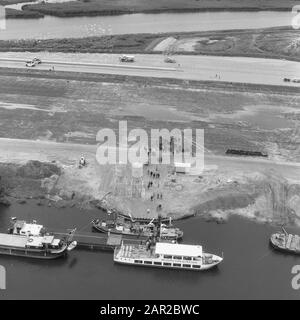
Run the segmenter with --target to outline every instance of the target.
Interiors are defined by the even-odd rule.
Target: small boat
[[[152,221],[146,224],[134,221],[125,221],[125,219],[121,217],[117,217],[117,219],[113,220],[102,220],[96,219],[92,221],[92,225],[94,229],[100,232],[114,234],[118,234],[130,237],[145,238],[149,238],[153,236],[165,240],[180,240],[183,236],[183,232],[178,228],[161,223],[158,228]]]
[[[147,241],[146,245],[130,245],[122,243],[121,246],[115,248],[114,255],[114,261],[115,263],[139,266],[157,267],[164,268],[201,271],[210,269],[215,267],[223,261],[223,258],[216,255],[203,252],[202,246],[198,245],[190,245],[184,244],[159,242],[155,243]]]
[[[283,228],[282,227],[282,232],[279,232],[271,235],[270,242],[273,247],[278,250],[286,252],[295,254],[300,255],[300,237],[297,235],[290,234]]]
[[[25,221],[15,220],[14,218],[14,225],[9,229],[9,233],[0,233],[0,254],[7,255],[18,256],[41,259],[53,259],[58,258],[67,254],[67,252],[72,250],[76,247],[77,243],[76,241],[72,241],[76,229],[72,230],[68,235],[58,238],[53,235],[54,234],[47,233],[42,225],[38,225],[35,221],[32,223],[26,223]]]

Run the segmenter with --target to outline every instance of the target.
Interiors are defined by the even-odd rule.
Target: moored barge
[[[5,255],[17,256],[24,257],[42,259],[55,259],[66,255],[70,251],[74,249],[77,245],[76,241],[72,241],[76,229],[72,230],[69,234],[58,238],[51,234],[46,232],[42,225],[38,225],[34,223],[29,224],[24,221],[16,221],[11,229],[9,229],[9,233],[0,233],[0,254]]]

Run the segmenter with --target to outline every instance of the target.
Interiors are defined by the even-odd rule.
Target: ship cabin
[[[200,269],[202,264],[202,246],[196,245],[175,244],[171,243],[166,243],[161,242],[156,243],[154,255],[158,261],[153,261],[154,265],[159,265],[171,267],[184,268],[184,269],[189,268]]]
[[[126,245],[122,244],[120,248],[115,250],[114,261],[121,263],[139,265],[168,268],[172,268],[196,270],[200,270],[205,259],[201,258],[203,254],[202,250],[202,246],[196,245],[189,245],[158,242],[155,246],[147,245]]]
[[[43,225],[36,224],[36,223],[34,220],[33,223],[26,223],[26,221],[17,220],[13,225],[12,229],[10,230],[12,234],[16,235],[27,236],[38,236],[43,235],[44,231],[45,231]]]
[[[44,249],[59,249],[61,245],[61,240],[59,239],[53,238],[55,237],[51,235],[47,235],[45,236],[32,236],[28,238],[26,245],[26,247]]]

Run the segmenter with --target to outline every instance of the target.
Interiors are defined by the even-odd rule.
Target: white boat
[[[122,243],[121,246],[115,248],[114,257],[114,262],[122,264],[141,266],[145,266],[165,268],[191,270],[195,270],[197,271],[210,269],[220,264],[224,259],[214,254],[204,253],[201,245],[191,245],[172,243],[157,242],[156,244],[147,243],[147,245],[129,245]]]

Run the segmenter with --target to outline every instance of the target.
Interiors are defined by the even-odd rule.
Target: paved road
[[[97,145],[89,145],[66,143],[60,143],[45,141],[38,141],[15,139],[0,138],[0,162],[10,162],[23,163],[29,160],[50,161],[58,161],[65,165],[73,165],[78,162],[78,161],[83,153],[89,162],[95,159]],[[220,156],[210,155],[206,154],[205,157],[205,165],[207,169],[212,168],[218,168],[221,170],[230,171],[234,173],[235,171],[252,172],[264,172],[267,170],[273,169],[276,173],[288,179],[295,181],[300,181],[300,163],[284,162],[277,162],[266,159],[239,157]]]
[[[240,57],[191,56],[180,55],[176,58],[177,64],[168,64],[163,61],[163,56],[159,55],[136,55],[136,63],[121,64],[118,60],[119,55],[113,54],[74,54],[52,53],[39,53],[38,56],[45,62],[35,67],[37,69],[49,70],[53,65],[57,71],[68,71],[130,75],[137,76],[160,77],[193,80],[209,80],[231,82],[239,82],[246,83],[291,86],[300,87],[300,83],[283,82],[283,78],[300,78],[300,63],[291,61]],[[33,53],[0,53],[0,67],[6,67],[25,68],[25,61],[33,58],[37,54]]]

